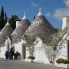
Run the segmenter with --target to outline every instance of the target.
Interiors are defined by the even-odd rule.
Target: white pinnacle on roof
[[[43,15],[41,9],[42,8],[39,8],[39,12],[37,16]]]
[[[23,16],[22,21],[23,19],[27,19],[26,14],[24,11],[24,18]]]
[[[7,21],[6,25],[10,25],[8,21]]]

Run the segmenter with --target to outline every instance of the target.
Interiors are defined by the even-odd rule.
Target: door
[[[23,46],[22,51],[23,55],[22,53],[23,56],[23,59],[27,58],[26,57],[26,46],[23,45],[22,48]]]

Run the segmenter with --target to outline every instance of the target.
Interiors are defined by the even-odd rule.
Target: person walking
[[[6,59],[9,59],[9,51],[6,51],[5,54]]]
[[[15,46],[11,47],[10,52],[11,56],[10,54],[10,59],[14,59],[13,58],[15,51],[15,47],[13,47]]]
[[[17,50],[16,53],[14,55],[14,59],[18,59],[18,56],[20,56],[20,54]]]

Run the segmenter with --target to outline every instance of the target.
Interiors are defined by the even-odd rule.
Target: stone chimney
[[[19,25],[20,21],[21,20],[16,20],[16,27]]]
[[[69,16],[65,16],[64,18],[63,16],[62,23],[62,31],[68,24],[69,26]]]

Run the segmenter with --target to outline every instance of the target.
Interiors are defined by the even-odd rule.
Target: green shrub
[[[69,64],[69,60],[65,59],[63,63],[64,64]]]

